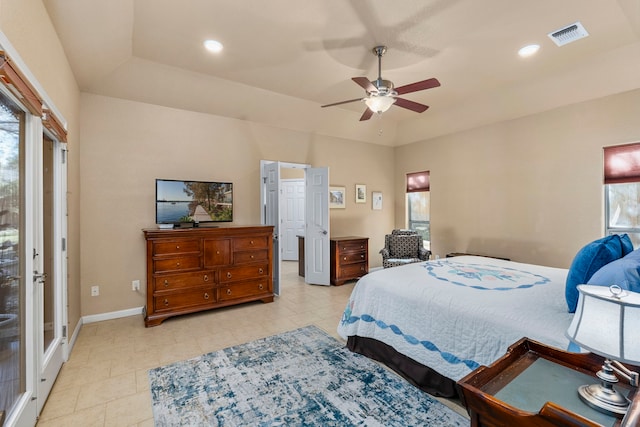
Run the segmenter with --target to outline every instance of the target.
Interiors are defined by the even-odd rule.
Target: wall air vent
[[[552,32],[547,35],[551,38],[557,46],[562,46],[585,37],[589,35],[585,29],[579,21],[575,23],[570,25]]]

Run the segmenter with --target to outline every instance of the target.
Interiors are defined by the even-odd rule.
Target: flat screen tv
[[[217,222],[233,222],[233,184],[228,182],[184,181],[178,180],[156,179],[156,224],[202,223]]]

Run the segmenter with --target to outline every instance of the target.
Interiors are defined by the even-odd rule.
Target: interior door
[[[322,168],[309,168],[305,169],[306,204],[305,209],[305,282],[310,284],[325,285],[330,285],[330,249],[329,245],[330,235],[329,210],[329,172],[328,167]]]
[[[281,268],[281,256],[279,240],[280,240],[280,211],[279,207],[281,191],[280,176],[280,162],[274,162],[264,165],[265,187],[265,224],[274,226],[273,243],[273,291],[276,295],[280,295],[280,284],[279,280]]]
[[[298,261],[298,235],[304,235],[305,231],[305,188],[304,179],[283,179],[281,182],[282,191],[281,204],[281,211],[280,244],[282,248],[282,260],[289,261]]]
[[[37,394],[38,414],[41,411],[64,361],[64,348],[65,338],[63,332],[65,322],[63,306],[63,297],[64,281],[66,276],[63,272],[66,258],[63,253],[64,227],[64,213],[62,209],[65,193],[63,175],[65,152],[62,145],[44,135],[42,149],[40,179],[40,186],[37,197],[38,204],[41,208],[37,228],[35,249],[37,255],[34,261],[34,281],[37,285],[38,296],[36,306],[38,335],[38,358],[39,378],[37,382]]]

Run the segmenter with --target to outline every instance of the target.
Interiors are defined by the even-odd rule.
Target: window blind
[[[604,147],[604,184],[610,184],[640,182],[640,143],[632,143],[632,144]]]
[[[414,192],[429,191],[430,187],[429,175],[429,171],[424,171],[420,172],[409,173],[405,176],[407,177],[406,184],[406,192],[409,193]]]

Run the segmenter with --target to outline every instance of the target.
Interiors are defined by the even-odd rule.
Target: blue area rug
[[[470,426],[467,419],[374,362],[345,348],[343,344],[315,326],[303,328],[214,352],[192,359],[149,370],[155,426],[408,426]]]

